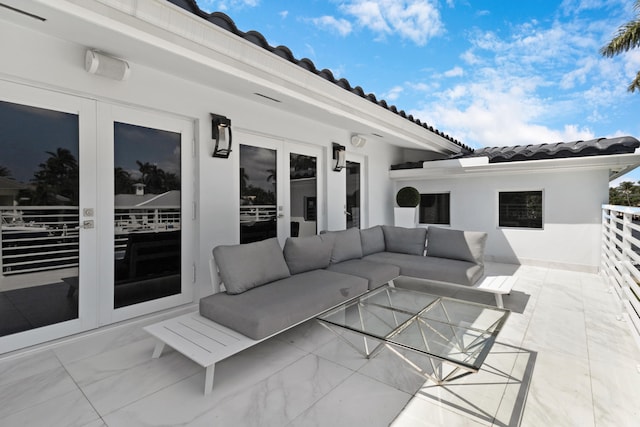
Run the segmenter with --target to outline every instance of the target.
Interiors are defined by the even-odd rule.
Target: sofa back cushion
[[[217,246],[213,251],[213,255],[219,270],[220,276],[228,294],[238,294],[261,285],[291,276],[277,238],[272,238],[265,240],[246,244]]]
[[[386,251],[391,252],[419,255],[423,255],[425,247],[427,231],[425,228],[408,228],[384,225],[382,226],[383,230]]]
[[[334,236],[329,234],[303,237],[290,237],[286,240],[283,252],[285,260],[291,274],[296,274],[312,270],[326,268],[330,263],[331,255],[333,247]]]
[[[378,225],[367,229],[360,230],[360,235],[362,250],[362,255],[366,256],[371,254],[385,251],[385,245],[384,234],[381,226]]]
[[[333,235],[335,239],[331,256],[331,263],[336,263],[352,259],[362,258],[363,254],[361,245],[359,229],[357,228],[352,228],[344,230],[324,232],[322,234]]]
[[[427,256],[439,257],[471,262],[478,264],[483,264],[485,246],[487,238],[487,233],[481,232],[467,231],[448,229],[437,227],[429,227],[427,235]]]

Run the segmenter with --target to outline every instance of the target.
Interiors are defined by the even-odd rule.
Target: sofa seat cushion
[[[400,275],[400,268],[396,265],[380,263],[375,263],[359,259],[354,259],[327,266],[327,270],[348,274],[364,278],[368,280],[368,289],[374,289],[396,278]]]
[[[200,300],[200,315],[256,340],[262,339],[310,318],[338,304],[368,291],[368,281],[363,278],[325,270],[313,270],[273,282],[236,295],[230,295],[226,293],[216,293]]]
[[[427,256],[423,256],[393,253],[391,252],[382,252],[362,258],[366,261],[391,264],[399,266],[401,275],[436,281],[468,286],[472,286],[484,275],[484,266],[480,264],[457,260]]]
[[[226,290],[230,294],[238,294],[261,285],[290,276],[290,272],[276,237],[252,243],[233,245],[221,245],[213,249],[213,255]]]

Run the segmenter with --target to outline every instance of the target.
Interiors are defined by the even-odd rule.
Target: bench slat
[[[183,354],[203,367],[209,366],[257,343],[258,342],[201,316],[197,313],[191,313],[147,326],[145,330],[159,340]]]

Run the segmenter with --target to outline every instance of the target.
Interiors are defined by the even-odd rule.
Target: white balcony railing
[[[628,319],[637,338],[640,340],[640,208],[636,208],[608,205],[602,205],[602,221],[603,227],[601,272],[616,292],[622,303],[624,314]]]

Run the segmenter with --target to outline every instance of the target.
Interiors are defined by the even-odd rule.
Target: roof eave
[[[467,176],[493,175],[506,174],[512,175],[517,174],[559,172],[566,172],[582,170],[609,170],[609,182],[640,166],[640,148],[633,153],[624,154],[541,160],[534,160],[498,163],[489,163],[487,158],[475,158],[479,161],[465,163],[448,161],[425,162],[423,169],[409,169],[391,170],[389,174],[390,178],[396,180],[434,179],[451,178]]]

